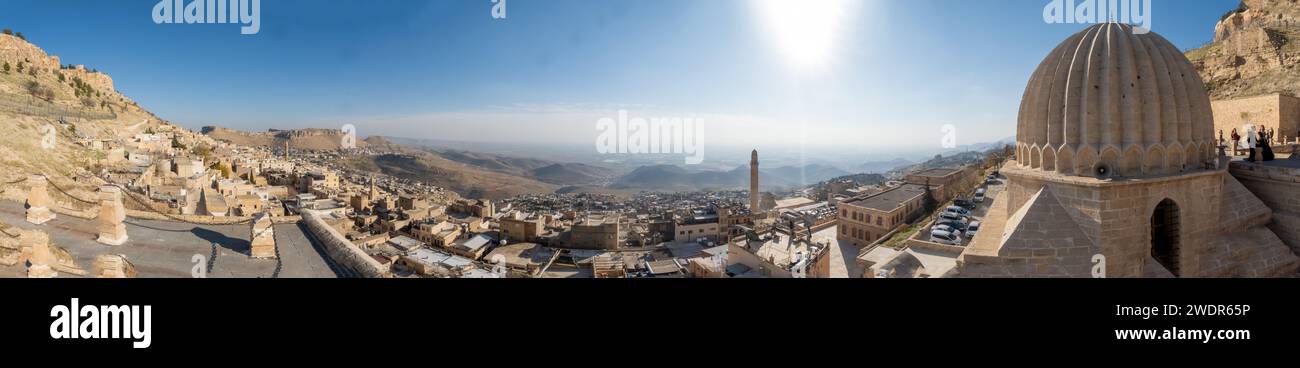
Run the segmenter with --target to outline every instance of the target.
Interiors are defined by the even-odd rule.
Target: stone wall
[[[1226,171],[1204,171],[1146,179],[1101,181],[1096,179],[1059,176],[1009,165],[1003,171],[1010,179],[1007,191],[995,201],[985,228],[961,257],[961,277],[1091,277],[1092,255],[1104,254],[1106,277],[1164,277],[1175,276],[1152,256],[1152,216],[1164,200],[1172,201],[1178,210],[1177,277],[1274,277],[1294,274],[1300,260],[1281,238],[1296,239],[1283,229],[1281,237],[1273,232],[1294,224],[1292,215],[1270,225],[1274,217],[1265,202],[1292,201],[1282,209],[1300,206],[1295,194],[1300,191],[1269,185],[1266,195],[1275,197],[1262,202]],[[1300,184],[1300,177],[1292,173],[1286,176]]]
[[[1278,131],[1278,140],[1284,136],[1294,139],[1300,134],[1300,98],[1276,94],[1267,95],[1228,100],[1212,101],[1212,107],[1215,124],[1215,139],[1221,129],[1225,140],[1230,140],[1232,129],[1241,127],[1246,124],[1261,125]],[[1246,132],[1240,132],[1243,136]]]
[[[382,265],[363,251],[344,236],[320,218],[325,212],[321,211],[307,210],[302,215],[303,220],[312,236],[324,246],[327,254],[332,260],[364,277],[371,278],[379,278],[386,277],[387,273]]]
[[[1243,185],[1272,210],[1272,221],[1268,226],[1296,254],[1300,254],[1300,169],[1264,166],[1240,162],[1235,162],[1230,165],[1230,173]]]

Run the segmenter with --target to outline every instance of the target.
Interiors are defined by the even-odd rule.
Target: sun
[[[834,60],[836,48],[840,47],[846,28],[846,19],[852,11],[854,0],[755,0],[753,4],[756,18],[762,31],[768,38],[774,49],[791,67],[802,70],[823,70]]]

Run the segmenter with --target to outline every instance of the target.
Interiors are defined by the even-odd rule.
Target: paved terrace
[[[202,255],[206,260],[207,277],[222,278],[331,278],[338,277],[320,248],[300,224],[283,224],[275,226],[275,235],[280,259],[253,259],[248,256],[250,225],[199,226],[185,223],[127,218],[128,243],[121,246],[107,246],[96,242],[97,222],[63,215],[41,226],[32,225],[25,221],[25,210],[22,203],[0,200],[0,220],[9,225],[25,229],[37,228],[48,232],[53,244],[67,249],[75,258],[78,266],[89,272],[96,257],[103,254],[125,254],[135,267],[140,277],[157,278],[191,277],[191,271],[196,264],[192,259],[195,255]],[[0,266],[0,277],[27,277],[24,265]],[[59,277],[79,277],[61,273]]]

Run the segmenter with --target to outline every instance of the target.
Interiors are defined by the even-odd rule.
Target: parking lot
[[[977,204],[968,217],[968,224],[973,224],[977,222],[982,222],[989,209],[993,201],[1005,188],[1005,177],[999,176],[991,182],[986,182],[975,189],[986,188],[985,199]],[[922,231],[919,231],[916,239],[925,241],[929,241],[931,229],[935,226],[933,222]],[[969,244],[972,239],[963,232],[961,239],[961,246],[965,246]],[[959,199],[969,199],[973,196],[974,190],[959,197]],[[947,206],[952,204],[945,204]]]

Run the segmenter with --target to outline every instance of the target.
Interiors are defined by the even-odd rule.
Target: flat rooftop
[[[845,203],[854,206],[882,211],[892,211],[900,207],[904,204],[924,194],[926,186],[918,184],[905,184],[901,186],[875,195],[864,198],[851,200]]]

